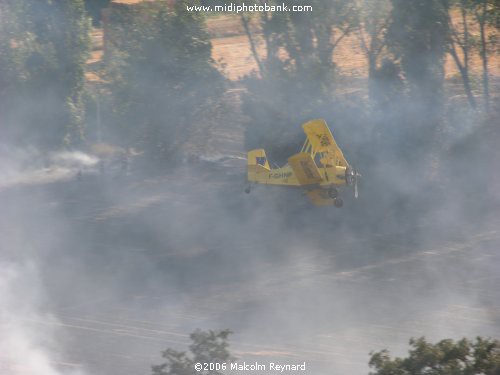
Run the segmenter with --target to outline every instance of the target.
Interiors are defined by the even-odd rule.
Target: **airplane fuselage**
[[[249,172],[248,177],[249,182],[271,185],[303,186],[299,181],[291,166],[287,165],[283,167],[266,170],[262,169],[253,173]],[[346,185],[345,172],[347,167],[337,166],[333,166],[331,167],[326,167],[318,168],[318,171],[322,179],[322,181],[316,184],[311,184],[311,186],[320,186],[325,187]]]

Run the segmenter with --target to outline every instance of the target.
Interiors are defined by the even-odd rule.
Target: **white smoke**
[[[37,270],[37,266],[32,262],[21,264],[17,262],[1,261],[0,266],[1,270],[0,277],[0,334],[0,374],[19,374],[56,375],[70,374],[75,375],[82,373],[78,365],[60,362],[55,353],[57,345],[53,328],[57,322],[55,318],[42,310],[43,302],[43,292],[40,288],[41,282]]]

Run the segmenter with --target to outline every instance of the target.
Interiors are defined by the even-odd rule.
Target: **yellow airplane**
[[[320,206],[333,204],[337,207],[343,207],[343,200],[339,197],[339,193],[343,186],[349,185],[354,187],[354,198],[358,197],[357,179],[361,176],[346,161],[342,152],[336,143],[324,119],[314,119],[302,125],[307,138],[300,152],[288,158],[288,162],[285,166],[278,168],[271,168],[264,149],[257,149],[249,151],[247,157],[247,173],[249,185],[245,190],[246,194],[250,192],[250,183],[273,185],[292,186],[303,187],[311,201],[316,205]]]

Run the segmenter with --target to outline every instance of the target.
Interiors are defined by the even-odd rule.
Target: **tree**
[[[45,149],[82,141],[84,134],[84,111],[82,99],[84,88],[84,79],[85,63],[89,47],[89,21],[86,16],[83,0],[41,0],[36,2],[24,0],[18,1],[8,0],[3,2],[1,12],[7,16],[2,21],[0,40],[2,67],[0,81],[7,82],[0,94],[0,106],[5,111],[7,134],[17,141],[33,144]]]
[[[211,56],[211,46],[209,34],[206,30],[202,12],[187,12],[185,1],[177,1],[170,12],[166,1],[146,2],[130,8],[112,9],[109,28],[110,54],[106,59],[112,99],[118,133],[123,141],[129,144],[137,144],[153,160],[161,162],[171,157],[181,144],[186,141],[192,126],[200,117],[202,113],[214,103],[223,91],[224,81]]]
[[[357,11],[355,6],[352,2],[343,0],[335,0],[331,2],[317,0],[309,3],[312,7],[312,12],[259,12],[263,32],[266,43],[266,59],[273,64],[281,64],[283,69],[287,71],[297,79],[301,79],[301,84],[307,87],[308,83],[316,89],[328,90],[333,82],[334,71],[335,67],[332,57],[335,49],[345,36],[355,29],[357,22]],[[286,58],[280,58],[279,53],[281,49],[286,50]],[[297,3],[291,0],[284,3],[290,8]]]
[[[448,49],[461,75],[464,88],[470,106],[474,109],[476,108],[476,102],[471,88],[469,64],[470,60],[470,54],[473,47],[472,37],[469,32],[469,16],[470,0],[456,0],[452,3],[459,8],[461,16],[461,26],[455,25],[449,13],[448,16],[448,26],[450,30],[449,39],[449,44]],[[458,50],[460,49],[462,58],[461,59]],[[443,0],[447,3],[449,1]]]
[[[375,78],[377,71],[377,63],[380,56],[386,45],[386,40],[385,35],[390,22],[390,0],[358,0],[358,9],[360,21],[360,25],[358,29],[358,34],[362,50],[367,57],[368,65],[369,95],[371,100],[375,100],[376,95],[375,90]]]
[[[386,349],[372,354],[368,365],[376,371],[369,374],[371,375],[476,375],[500,375],[500,341],[477,337],[475,342],[464,339],[457,341],[446,339],[434,344],[428,342],[423,338],[409,340],[410,348],[408,358],[391,358],[389,353]]]
[[[16,9],[13,3],[2,2],[0,5],[0,105],[1,113],[5,113],[8,107],[8,101],[10,96],[16,91],[16,87],[19,86],[21,64],[19,60],[22,58],[21,48],[18,48],[17,44],[14,39],[16,34],[20,31],[18,26],[15,21]]]
[[[422,154],[430,145],[429,138],[432,138],[442,119],[444,100],[443,93],[444,71],[444,58],[448,41],[448,7],[442,0],[418,0],[409,2],[402,0],[392,0],[392,10],[391,23],[387,32],[387,42],[395,61],[400,65],[407,91],[407,99],[399,103],[401,111],[405,111],[405,122],[396,125],[405,127],[402,137],[412,143],[407,156],[412,160],[416,154]]]
[[[257,48],[257,44],[254,39],[251,32],[249,23],[250,23],[249,19],[245,14],[244,12],[240,12],[240,17],[245,33],[247,36],[253,57],[259,69],[259,72],[261,76],[265,74],[265,71],[258,52]]]
[[[483,75],[483,93],[486,111],[489,111],[490,107],[489,78],[488,55],[488,49],[489,43],[486,29],[486,25],[491,25],[497,28],[499,27],[500,11],[498,0],[469,0],[475,18],[479,25],[480,35],[480,56],[482,61]],[[494,45],[499,42],[493,37],[492,44]]]
[[[93,21],[94,26],[99,26],[101,21],[101,13],[104,8],[108,7],[111,2],[111,0],[85,0],[85,7],[87,11],[92,18],[92,23]]]
[[[265,57],[257,56],[257,48],[253,48],[254,59],[258,62],[260,76],[250,75],[243,80],[247,90],[242,99],[242,108],[245,115],[250,119],[247,124],[245,138],[247,148],[265,147],[274,158],[279,159],[289,156],[302,136],[297,124],[313,117],[318,117],[330,107],[335,86],[336,68],[333,59],[335,49],[345,36],[354,31],[357,24],[357,11],[354,2],[343,0],[336,0],[329,2],[315,0],[307,4],[312,6],[311,12],[259,12],[259,20],[266,51]],[[249,30],[247,18],[243,17],[242,21],[251,45],[256,43]],[[290,8],[298,3],[293,0],[284,1],[266,3],[275,6],[284,4]]]
[[[152,375],[223,375],[222,367],[216,365],[213,369],[198,371],[195,368],[195,364],[225,364],[234,361],[234,357],[230,354],[229,348],[228,337],[232,332],[226,328],[225,330],[215,331],[210,330],[206,331],[197,330],[190,335],[192,343],[189,347],[191,355],[170,348],[162,352],[162,356],[166,361],[159,365],[152,366]]]
[[[483,96],[486,111],[489,111],[490,104],[489,81],[488,55],[495,50],[498,41],[495,34],[487,35],[486,25],[499,29],[500,8],[497,0],[455,0],[450,3],[459,8],[461,15],[461,26],[454,25],[450,17],[448,22],[451,31],[449,45],[449,51],[453,58],[461,74],[464,86],[470,105],[476,109],[476,104],[470,88],[469,67],[469,59],[470,53],[473,48],[479,47],[479,53],[482,63],[482,70]],[[473,19],[479,27],[479,40],[476,41],[474,37],[469,34],[469,19]],[[457,52],[458,47],[461,50],[462,60]],[[442,0],[447,4],[449,0]]]
[[[392,0],[392,21],[388,31],[388,37],[392,52],[400,62],[414,99],[423,99],[431,96],[427,101],[435,99],[437,95],[441,95],[443,79],[443,61],[446,48],[448,29],[448,7],[441,0],[420,0],[409,3],[402,0]]]

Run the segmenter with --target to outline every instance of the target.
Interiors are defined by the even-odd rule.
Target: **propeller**
[[[358,199],[358,177],[362,176],[356,171],[355,170],[354,184],[354,198]]]
[[[352,185],[353,185],[354,189],[354,197],[358,199],[358,177],[361,177],[361,174],[356,170],[350,167],[349,166],[346,170],[346,178],[347,184]]]

